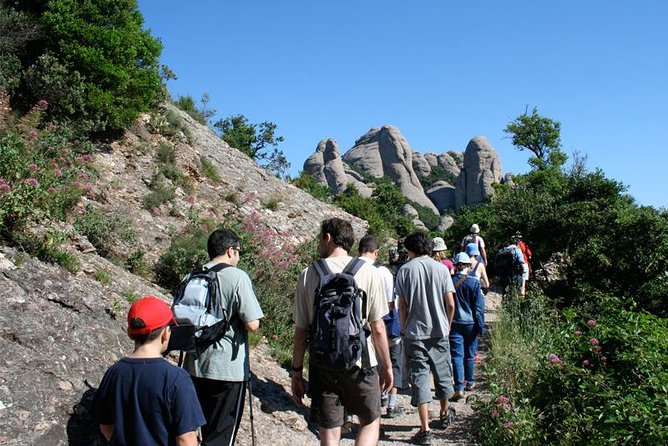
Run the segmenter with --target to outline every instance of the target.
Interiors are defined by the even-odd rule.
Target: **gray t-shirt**
[[[245,272],[235,267],[226,267],[218,273],[223,307],[227,309],[231,323],[230,329],[222,339],[203,352],[197,360],[191,355],[186,355],[185,363],[185,369],[193,376],[215,380],[239,382],[249,379],[250,373],[248,357],[248,347],[247,332],[243,324],[260,319],[264,316],[253,290],[250,278]],[[216,263],[207,263],[205,267],[212,267]]]
[[[449,324],[445,307],[444,297],[446,293],[455,291],[451,277],[447,267],[427,256],[422,256],[413,259],[402,266],[397,273],[395,286],[398,298],[405,300],[407,311],[406,325],[404,329],[404,338],[416,340],[447,337],[449,333]]]

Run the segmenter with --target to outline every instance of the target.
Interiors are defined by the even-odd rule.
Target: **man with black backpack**
[[[254,292],[249,276],[237,266],[241,254],[240,239],[234,231],[227,229],[219,229],[209,235],[207,246],[210,261],[202,267],[209,270],[216,270],[219,290],[214,298],[221,300],[212,304],[217,313],[224,314],[229,325],[220,339],[211,343],[202,351],[186,354],[184,367],[190,374],[206,419],[206,424],[202,428],[203,446],[229,445],[234,443],[243,412],[246,384],[250,377],[248,342],[248,332],[259,329],[260,319],[264,316]]]
[[[505,295],[518,294],[523,296],[523,279],[525,264],[522,252],[515,243],[517,239],[513,236],[510,243],[506,243],[504,247],[497,252],[494,263],[494,271],[496,276],[500,279],[501,285],[505,291]]]
[[[295,336],[291,370],[293,400],[302,406],[306,385],[303,376],[304,353],[309,349],[309,394],[311,398],[311,420],[319,425],[320,442],[323,446],[339,444],[345,410],[357,416],[360,424],[355,445],[376,445],[379,439],[381,390],[389,390],[392,386],[392,372],[383,317],[389,312],[381,277],[374,266],[358,258],[351,258],[348,253],[354,242],[354,234],[350,222],[338,218],[322,221],[318,249],[321,259],[300,273],[295,298]],[[378,368],[376,354],[381,364]]]

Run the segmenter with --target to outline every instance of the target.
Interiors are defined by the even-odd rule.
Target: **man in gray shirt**
[[[436,397],[440,402],[440,420],[442,428],[448,427],[454,416],[454,409],[449,408],[448,399],[454,392],[452,378],[452,367],[448,337],[455,307],[453,295],[455,289],[448,268],[431,258],[431,242],[425,234],[417,232],[408,236],[404,242],[410,260],[399,269],[396,278],[396,287],[404,343],[407,359],[412,391],[412,405],[418,407],[421,428],[416,437],[417,443],[425,445],[431,444],[432,436],[429,426],[429,405],[432,399],[430,383],[430,370],[434,375]]]

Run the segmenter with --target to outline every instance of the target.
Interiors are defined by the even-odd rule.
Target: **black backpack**
[[[323,369],[333,371],[342,371],[349,370],[361,359],[364,364],[363,369],[370,369],[366,342],[367,334],[362,323],[366,316],[367,296],[365,291],[359,289],[355,282],[354,276],[365,262],[359,258],[353,258],[341,273],[332,273],[325,261],[321,259],[315,262],[314,266],[320,278],[320,285],[316,290],[314,302],[315,316],[310,328],[309,344],[310,348],[310,364]]]
[[[498,251],[494,264],[494,271],[496,275],[503,278],[507,278],[519,276],[523,275],[523,268],[522,263],[516,257],[515,249],[510,247],[505,247]]]
[[[219,263],[210,268],[198,267],[185,277],[178,287],[173,300],[172,310],[178,323],[178,327],[173,327],[168,350],[179,350],[183,352],[193,353],[197,356],[211,345],[223,338],[230,326],[230,321],[226,309],[221,307],[222,300],[217,273],[226,267],[231,266],[224,263]]]

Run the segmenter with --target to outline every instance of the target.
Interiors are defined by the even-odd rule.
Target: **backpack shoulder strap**
[[[342,273],[346,273],[351,275],[354,276],[359,270],[365,262],[364,260],[359,257],[355,257],[347,264]]]
[[[327,276],[330,276],[332,273],[330,269],[324,259],[318,259],[313,265],[313,266],[317,273],[319,277],[320,281],[320,287],[322,287]]]
[[[232,266],[224,262],[223,264],[222,262],[216,264],[210,268],[206,269],[209,271],[219,272],[225,268]]]

